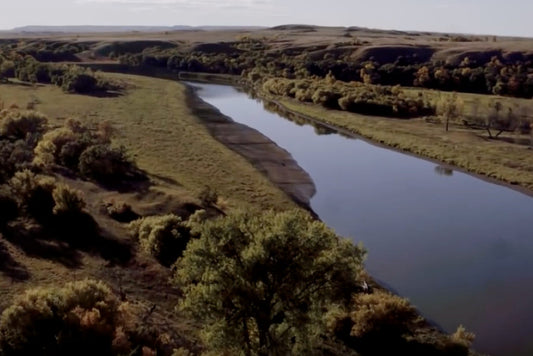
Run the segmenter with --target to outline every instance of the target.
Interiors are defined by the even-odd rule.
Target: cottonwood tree
[[[447,133],[449,130],[449,124],[450,120],[454,120],[460,117],[463,111],[463,102],[458,96],[455,92],[451,95],[449,95],[442,97],[437,108],[437,113],[445,119],[445,129]]]
[[[519,119],[512,108],[507,108],[507,110],[504,110],[503,105],[498,100],[490,105],[492,111],[486,117],[485,124],[485,128],[488,133],[490,139],[494,138],[495,139],[499,137],[499,135],[505,131],[514,131],[518,125]],[[492,130],[493,130],[498,131],[494,135]]]
[[[204,223],[199,229],[200,238],[190,242],[183,256],[175,265],[174,281],[183,288],[184,298],[180,307],[202,321],[204,327],[202,335],[207,345],[215,350],[247,355],[276,355],[299,354],[313,348],[313,343],[321,330],[321,318],[325,308],[332,303],[348,303],[352,294],[357,287],[357,279],[362,266],[364,250],[345,239],[341,239],[323,223],[312,219],[308,214],[299,210],[278,213],[270,212],[255,216],[242,212]]]

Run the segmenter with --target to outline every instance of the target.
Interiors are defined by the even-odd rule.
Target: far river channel
[[[302,126],[264,109],[262,103],[230,86],[194,83],[201,98],[237,122],[242,123],[259,131],[290,153],[298,163],[313,179],[318,193],[311,200],[311,207],[327,225],[335,229],[338,234],[352,239],[355,243],[362,242],[368,252],[366,267],[372,276],[394,292],[409,299],[424,315],[448,332],[453,332],[460,323],[476,334],[475,350],[497,356],[533,355],[533,198],[503,186],[497,185],[457,171],[444,171],[435,163],[374,145],[361,139],[348,138],[336,133],[319,135],[311,124]]]

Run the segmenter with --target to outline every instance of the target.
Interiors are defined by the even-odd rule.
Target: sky
[[[150,26],[185,25],[234,25],[272,26],[284,24],[308,24],[334,26],[355,26],[384,29],[408,30],[520,36],[533,37],[533,0],[328,0],[227,0],[223,1],[211,0],[0,0],[0,29],[7,29],[27,25],[146,25]]]

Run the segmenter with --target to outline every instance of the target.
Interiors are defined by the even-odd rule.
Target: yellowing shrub
[[[53,191],[52,195],[55,203],[53,210],[54,214],[78,214],[82,212],[86,205],[86,204],[82,197],[82,193],[78,190],[73,189],[66,185],[62,184],[56,187]]]
[[[185,249],[190,238],[190,228],[183,223],[180,217],[172,214],[163,216],[153,216],[142,218],[131,223],[131,227],[133,234],[139,241],[141,248],[146,252],[152,254],[162,265],[169,266],[175,262]]]

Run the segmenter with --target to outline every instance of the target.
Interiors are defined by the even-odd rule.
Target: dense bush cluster
[[[130,225],[134,236],[140,243],[141,248],[146,252],[152,255],[163,265],[169,266],[177,260],[181,256],[187,245],[191,236],[190,228],[176,215],[171,214],[163,216],[152,216],[133,221]]]
[[[128,303],[122,303],[106,284],[91,279],[67,284],[60,288],[39,288],[28,291],[16,299],[13,305],[4,310],[0,317],[0,354],[7,356],[40,355],[44,356],[95,355],[109,356],[114,355],[136,355],[155,354],[162,349],[157,340],[148,338],[141,331],[141,322]]]
[[[333,333],[335,337],[356,350],[362,355],[384,355],[391,354],[414,355],[459,356],[467,356],[474,336],[461,326],[456,333],[450,336],[445,335],[431,336],[426,334],[424,330],[427,324],[418,314],[416,310],[407,300],[384,291],[377,290],[372,292],[356,294],[350,307],[346,310],[333,308],[326,317],[328,330]]]
[[[79,173],[83,177],[107,184],[117,183],[136,171],[135,165],[127,158],[123,147],[115,148],[110,145],[109,133],[105,130],[93,131],[74,120],[70,120],[65,127],[61,127],[50,131],[43,135],[42,140],[36,145],[34,163],[43,166],[61,165]]]
[[[99,76],[91,70],[74,65],[55,64],[40,62],[31,56],[19,56],[2,57],[0,54],[0,79],[15,78],[24,82],[50,84],[54,84],[60,87],[66,92],[70,93],[91,94],[100,92],[115,91],[121,87]]]
[[[267,77],[304,78],[316,77],[324,78],[330,73],[339,80],[347,82],[358,81],[371,84],[413,86],[450,91],[505,95],[529,98],[533,97],[533,57],[519,53],[507,54],[498,51],[488,51],[484,53],[468,53],[449,60],[432,59],[431,49],[417,48],[410,55],[399,52],[394,56],[396,48],[382,49],[387,55],[377,56],[381,61],[365,57],[355,60],[351,57],[355,47],[350,42],[345,46],[340,42],[335,48],[311,47],[306,49],[294,48],[272,51],[266,42],[255,39],[241,39],[240,41],[217,44],[206,44],[201,47],[185,52],[175,49],[160,50],[156,48],[145,49],[142,53],[129,53],[119,57],[120,63],[141,67],[146,66],[165,67],[170,70],[245,75],[253,71]]]
[[[372,48],[367,55],[353,57],[354,51],[364,44],[355,39],[329,46],[322,45],[279,49],[273,50],[266,39],[243,37],[231,42],[199,44],[191,48],[185,48],[175,43],[160,41],[139,41],[110,43],[95,50],[98,55],[116,58],[123,64],[138,67],[157,67],[175,71],[183,71],[246,75],[253,70],[267,77],[304,78],[318,77],[325,78],[330,72],[339,80],[347,82],[358,81],[371,84],[413,86],[450,91],[505,95],[529,98],[533,97],[533,58],[530,54],[517,52],[506,53],[500,50],[472,51],[442,59],[433,56],[435,50],[425,47],[407,48],[397,47]],[[14,76],[37,82],[51,82],[53,71],[58,72],[57,66],[50,68],[45,62],[68,58],[89,48],[90,43],[75,43],[41,41],[27,44],[17,43],[6,46],[18,56],[14,58],[0,55],[0,78]],[[454,41],[452,36],[445,41]],[[81,81],[89,79],[82,77]]]
[[[422,97],[412,98],[404,93],[399,87],[387,87],[361,83],[357,82],[347,83],[335,80],[330,76],[325,79],[305,79],[297,80],[281,78],[274,78],[266,80],[261,88],[266,92],[274,95],[291,97],[304,102],[311,102],[330,108],[371,115],[394,117],[413,117],[434,114],[434,108]]]
[[[78,60],[75,55],[90,48],[90,43],[63,41],[54,41],[40,40],[38,41],[24,43],[16,47],[15,49],[18,54],[25,56],[30,56],[41,62],[57,62],[68,61],[70,62]]]
[[[33,159],[33,151],[38,142],[41,138],[43,133],[47,128],[47,121],[46,117],[38,113],[31,111],[9,110],[5,109],[0,112],[0,184],[10,179],[16,171],[22,170],[30,167]]]
[[[85,205],[81,193],[63,184],[58,184],[52,174],[58,168],[64,172],[66,167],[73,173],[87,179],[93,179],[102,184],[115,184],[131,178],[137,178],[138,174],[134,164],[125,157],[124,150],[111,147],[109,125],[101,125],[100,130],[91,130],[75,120],[68,120],[65,126],[48,131],[47,117],[33,111],[23,111],[16,109],[0,110],[0,216],[0,226],[4,226],[10,221],[20,216],[33,219],[47,226],[69,222],[90,223],[83,211]]]

